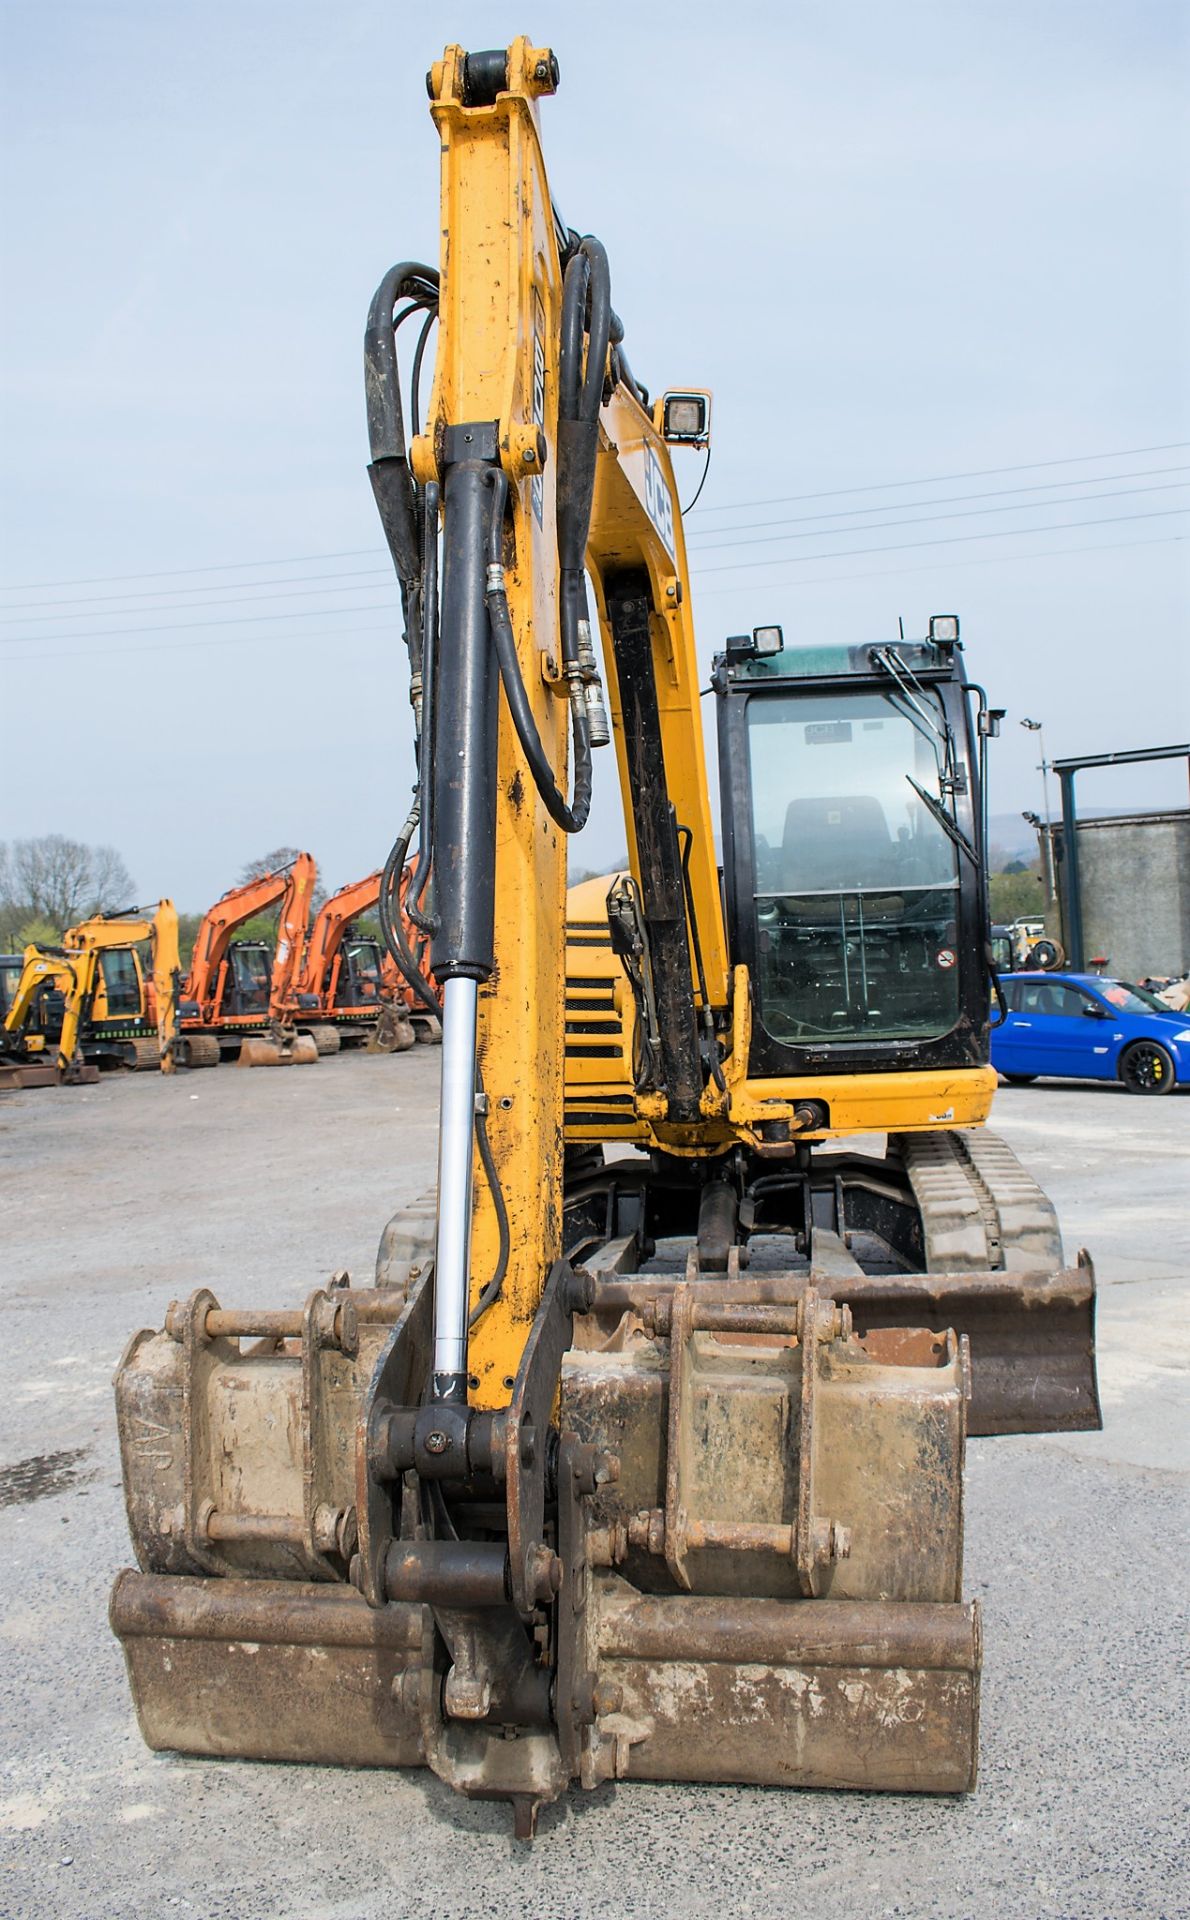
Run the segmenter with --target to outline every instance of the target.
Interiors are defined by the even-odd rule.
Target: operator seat
[[[883,807],[874,795],[807,797],[792,800],[787,807],[782,850],[782,886],[793,892],[838,892],[887,881],[891,864],[891,840]]]

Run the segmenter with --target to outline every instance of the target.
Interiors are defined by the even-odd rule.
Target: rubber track
[[[890,1145],[902,1158],[920,1211],[925,1242],[927,1271],[1059,1271],[1063,1263],[1061,1238],[1053,1205],[1004,1141],[980,1128],[943,1133],[891,1136]]]

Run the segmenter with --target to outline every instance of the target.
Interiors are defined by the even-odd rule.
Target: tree
[[[1020,917],[1043,918],[1045,910],[1045,898],[1040,872],[1037,864],[1026,868],[1015,863],[1002,872],[989,874],[989,902],[992,921],[998,924],[1007,924]]]
[[[119,853],[109,846],[91,846],[55,833],[0,846],[0,934],[7,946],[17,931],[30,921],[44,922],[60,935],[67,927],[94,913],[134,904],[134,883]]]
[[[240,883],[245,884],[291,866],[299,857],[302,850],[291,846],[281,846],[259,858],[246,863],[241,872]],[[316,881],[311,900],[311,910],[316,913],[328,896],[320,881]]]

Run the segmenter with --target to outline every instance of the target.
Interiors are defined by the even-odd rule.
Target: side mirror
[[[1099,1020],[1110,1018],[1108,1011],[1098,1003],[1090,1002],[1083,1007],[1084,1017]]]

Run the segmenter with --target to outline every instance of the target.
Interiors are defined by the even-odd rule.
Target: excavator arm
[[[316,871],[312,856],[302,852],[290,866],[260,876],[224,894],[203,917],[195,942],[191,965],[182,989],[182,998],[197,1003],[204,1024],[217,1020],[226,981],[228,950],[238,928],[255,916],[281,902],[277,947],[273,964],[270,1013],[286,1006],[301,959]]]
[[[381,871],[378,869],[367,877],[343,888],[326,900],[316,915],[305,947],[304,958],[296,984],[297,992],[315,995],[319,1001],[329,1005],[333,1000],[337,968],[345,934],[355,919],[375,909],[380,893]]]

